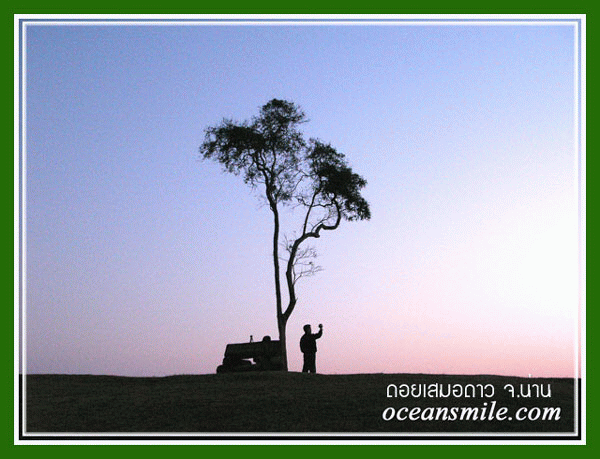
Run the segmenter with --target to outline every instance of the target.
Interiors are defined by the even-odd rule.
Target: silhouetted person
[[[317,349],[316,340],[322,336],[323,330],[323,325],[319,323],[319,332],[315,334],[311,334],[311,326],[306,324],[303,328],[305,333],[301,338],[300,343],[300,347],[304,357],[303,372],[309,372],[316,373],[316,355]]]

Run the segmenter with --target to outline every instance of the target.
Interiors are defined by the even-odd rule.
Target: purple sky
[[[397,24],[388,25],[253,24],[249,25],[151,24],[130,26],[51,23],[29,24],[25,34],[26,124],[26,264],[25,291],[26,371],[30,373],[83,373],[143,376],[215,372],[227,343],[277,336],[272,266],[270,211],[239,177],[223,174],[217,164],[197,160],[204,129],[226,117],[247,119],[272,97],[293,100],[307,112],[306,136],[330,141],[369,182],[363,194],[371,204],[371,221],[346,223],[314,244],[324,271],[298,285],[299,303],[288,325],[290,371],[302,369],[298,343],[304,323],[325,324],[316,365],[322,373],[431,373],[572,376],[575,371],[578,301],[578,179],[575,23]],[[285,224],[294,218],[284,213],[284,231],[297,229]]]

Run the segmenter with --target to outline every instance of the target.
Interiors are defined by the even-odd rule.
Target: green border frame
[[[225,4],[182,2],[172,4],[106,0],[93,6],[80,2],[60,0],[60,2],[12,1],[4,4],[3,33],[7,35],[4,50],[4,60],[10,62],[14,70],[14,14],[250,14],[494,14],[586,14],[586,43],[587,55],[592,56],[595,49],[596,32],[595,23],[597,6],[592,6],[592,1],[581,1],[554,3],[527,0],[521,1],[510,0],[494,5],[474,0],[451,2],[437,0],[420,5],[404,5],[398,1],[388,0],[378,0],[372,2],[305,0],[301,3],[270,0],[249,1],[231,0]],[[223,454],[228,452],[262,457],[278,457],[282,454],[291,452],[306,453],[307,445],[291,440],[288,445],[252,445],[252,451],[239,449],[247,445],[225,445],[226,439],[219,445],[200,445],[201,451],[196,449],[199,445],[178,444],[175,453],[183,457],[205,453]],[[106,454],[106,450],[96,448],[81,450],[83,445],[57,445],[44,445],[33,448],[27,445],[14,445],[13,421],[10,425],[2,434],[2,449],[11,456],[57,454],[63,455],[78,454]],[[395,445],[371,445],[366,441],[358,441],[367,445],[342,444],[334,446],[345,450],[332,452],[327,445],[311,445],[310,454],[351,453],[350,448],[359,448],[358,455],[372,452],[387,458],[397,454],[415,453],[423,445],[407,445],[400,441]],[[13,216],[11,228],[13,243],[15,239],[14,228],[14,155],[7,155],[8,163],[3,170],[12,175],[12,179],[0,182],[0,186],[8,188],[11,182],[12,190],[2,189],[3,204]],[[588,381],[595,381],[596,369],[592,366],[586,366],[586,413],[594,413],[593,408],[597,406],[597,397]],[[585,417],[585,436],[587,444],[571,453],[588,455],[596,444],[595,438],[588,438],[587,432],[595,432],[597,422],[593,414]],[[1,336],[3,349],[14,349],[14,294],[9,294],[12,300],[12,320],[3,321],[8,329]],[[6,413],[4,418],[14,419],[14,390],[12,381],[14,354],[5,358],[10,362],[10,388],[4,392],[11,395],[11,399],[5,401]],[[164,454],[171,445],[136,445],[137,454]],[[499,448],[491,445],[472,445],[454,452],[461,454],[479,456],[485,448]],[[586,84],[586,106],[592,105],[598,99],[596,85]],[[586,63],[586,81],[594,82],[596,61],[587,58]],[[532,445],[509,441],[500,443],[517,443],[509,452],[530,454]],[[14,81],[10,91],[1,92],[6,106],[14,106]],[[586,328],[595,323],[596,313],[584,307]],[[4,260],[11,260],[13,272],[13,282],[5,289],[14,293],[14,244],[13,253],[2,256]],[[450,445],[437,446],[436,454],[447,452],[461,443],[457,442]],[[595,171],[595,161],[589,161],[590,155],[586,155],[586,171],[591,168]],[[548,454],[550,445],[544,441],[540,441],[544,451],[535,453]],[[128,445],[115,445],[119,452],[127,453]],[[587,201],[586,197],[585,221],[587,226]],[[586,132],[587,145],[592,137]],[[554,449],[560,454],[564,455],[566,451]],[[399,445],[409,449],[396,450]],[[8,49],[8,42],[13,43],[13,48]],[[115,454],[114,445],[109,452]],[[13,199],[9,205],[8,195]]]

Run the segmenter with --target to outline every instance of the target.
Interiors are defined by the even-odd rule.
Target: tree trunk
[[[273,251],[274,273],[276,297],[276,314],[278,326],[279,337],[282,353],[282,370],[287,371],[288,369],[287,360],[286,337],[286,326],[287,320],[283,317],[281,290],[280,271],[278,249],[279,251],[279,229],[280,227],[278,209],[274,199],[270,198],[269,200],[271,209],[274,216]]]
[[[282,315],[278,315],[277,320],[278,321],[279,339],[281,348],[282,368],[283,371],[288,371],[287,350],[286,337],[286,333],[287,319]]]

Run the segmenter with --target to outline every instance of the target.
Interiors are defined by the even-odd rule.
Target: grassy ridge
[[[574,432],[574,380],[559,378],[530,379],[494,376],[474,376],[382,374],[330,375],[272,372],[160,377],[154,378],[78,375],[28,375],[26,382],[26,433],[40,432],[334,432]],[[521,407],[560,407],[560,420],[513,421],[433,420],[383,420],[382,414],[387,407],[398,409],[402,407],[482,407],[484,402],[489,405],[495,400],[498,408],[506,405],[511,415]],[[389,384],[437,384],[493,384],[495,391],[494,398],[412,398],[388,398],[386,390]],[[552,398],[512,398],[504,385],[535,384],[551,384]]]

